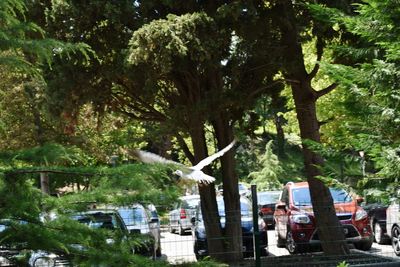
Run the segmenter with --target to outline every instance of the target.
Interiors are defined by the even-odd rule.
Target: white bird
[[[202,160],[195,165],[190,167],[174,161],[166,159],[156,154],[136,149],[132,152],[135,157],[141,161],[145,163],[155,163],[172,164],[176,165],[178,169],[173,173],[181,177],[179,178],[195,181],[199,183],[203,183],[207,184],[215,182],[215,178],[209,175],[205,174],[202,170],[204,167],[208,165],[216,159],[223,155],[233,147],[237,140],[233,140],[230,144],[223,149],[216,153]]]

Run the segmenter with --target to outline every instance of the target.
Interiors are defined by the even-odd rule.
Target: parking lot
[[[172,234],[167,231],[163,231],[162,234],[161,244],[162,248],[162,258],[168,260],[168,262],[173,263],[191,262],[196,261],[195,256],[193,252],[193,237],[189,232],[185,235],[181,236],[177,234]],[[371,249],[364,253],[377,255],[390,258],[399,259],[394,253],[392,248],[390,244],[385,245],[381,245],[374,243]],[[278,248],[276,245],[276,238],[274,230],[269,230],[268,233],[269,246],[268,247],[270,257],[278,256],[282,256],[289,255],[288,251],[284,248]]]

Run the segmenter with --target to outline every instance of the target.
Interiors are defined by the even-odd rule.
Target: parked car
[[[97,210],[92,210],[75,214],[71,214],[70,218],[81,223],[86,225],[92,229],[103,229],[111,232],[109,233],[118,233],[115,235],[110,235],[116,238],[120,238],[119,242],[129,242],[129,233],[128,229],[117,211],[108,209],[95,209]],[[29,266],[33,267],[56,266],[72,266],[71,261],[71,255],[59,254],[54,252],[42,251],[33,251],[28,262]],[[72,247],[79,251],[84,251],[87,249],[81,244],[73,244]],[[114,239],[107,239],[107,243],[117,242]],[[132,244],[132,252],[136,249]]]
[[[239,193],[240,196],[246,196],[246,197],[250,195],[251,193],[251,192],[248,187],[244,184],[243,183],[239,183],[238,185]]]
[[[253,226],[252,207],[250,201],[244,197],[240,197],[241,215],[242,234],[243,244],[243,250],[244,256],[252,256],[254,251],[253,238]],[[196,216],[192,220],[193,225],[194,247],[194,252],[197,259],[200,259],[208,255],[207,237],[206,235],[204,223],[202,216],[200,204],[196,210]],[[265,224],[260,216],[258,221],[260,233],[260,247],[261,255],[267,255],[267,251],[266,249],[268,244],[267,235]],[[218,196],[217,199],[218,211],[220,216],[220,220],[222,228],[226,227],[225,226],[225,210],[224,201],[222,196]]]
[[[295,183],[289,182],[284,188],[279,201],[276,206],[274,217],[276,225],[276,231],[278,239],[277,244],[280,248],[286,246],[287,250],[292,254],[305,251],[314,245],[320,245],[314,214],[313,214],[308,182]],[[359,206],[358,201],[353,199],[345,190],[338,188],[330,188],[331,193],[338,218],[343,227],[346,240],[354,245],[357,249],[368,250],[371,248],[373,241],[373,235],[368,215],[363,208]]]
[[[186,196],[180,197],[179,201],[175,205],[172,211],[169,212],[169,230],[172,234],[177,230],[180,236],[186,233],[186,231],[190,231],[192,226],[191,219],[195,214],[196,209],[199,204],[200,200],[200,195],[190,195]]]
[[[154,205],[148,205],[147,209],[142,205],[137,203],[130,206],[118,208],[118,211],[124,222],[129,232],[134,233],[140,234],[149,240],[146,246],[143,246],[140,250],[139,254],[147,256],[152,256],[153,258],[161,256],[161,241],[160,228],[158,215]],[[152,211],[148,209],[150,207]]]
[[[24,248],[26,248],[26,242],[18,237],[16,237],[15,232],[21,230],[19,227],[29,227],[27,222],[22,220],[0,219],[0,255],[0,266],[21,266],[26,260],[28,253]]]
[[[393,199],[391,203],[388,207],[386,211],[387,217],[386,227],[388,236],[389,236],[394,252],[397,256],[400,256],[400,202],[398,197]]]
[[[242,183],[238,183],[238,188],[240,197],[241,196],[246,196],[246,197],[250,196],[251,192],[249,188],[244,184]],[[217,195],[223,195],[223,186],[222,184],[217,186],[217,192],[216,190]]]
[[[372,204],[367,204],[362,207],[367,211],[367,212],[370,219],[371,226],[374,234],[374,241],[379,244],[386,244],[390,242],[390,240],[387,234],[386,227],[386,212],[388,205],[387,205],[380,203],[370,203]]]
[[[275,206],[279,199],[281,192],[282,191],[265,191],[263,192],[258,192],[257,195],[257,199],[260,215],[269,229],[274,229],[275,223],[273,215],[274,215],[275,210]]]

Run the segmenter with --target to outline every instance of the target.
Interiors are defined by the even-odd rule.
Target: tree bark
[[[208,249],[210,256],[216,260],[225,261],[224,253],[224,245],[222,232],[216,199],[216,194],[214,184],[199,184],[199,191],[201,202],[201,208],[206,232]],[[190,130],[190,132],[194,153],[194,165],[208,156],[205,135],[204,129],[201,120],[197,120]],[[203,170],[204,173],[211,174],[210,169],[207,165]]]
[[[225,206],[226,221],[225,228],[225,249],[227,258],[229,262],[236,262],[243,259],[242,250],[242,237],[240,203],[240,199],[238,187],[238,178],[235,172],[235,167],[234,150],[232,149],[221,157],[221,163],[223,182],[223,195]],[[225,147],[234,139],[233,128],[229,121],[228,116],[225,112],[221,112],[219,116],[212,122],[216,135],[219,151]]]
[[[310,92],[311,86],[307,80],[304,84],[292,84],[292,91],[295,101],[296,111],[300,129],[300,134],[303,141],[303,151],[305,168],[315,217],[319,235],[324,253],[330,255],[335,255],[348,254],[349,250],[345,241],[345,237],[340,223],[336,215],[332,197],[329,190],[325,185],[318,177],[322,174],[320,168],[323,164],[323,160],[321,156],[308,149],[303,140],[310,140],[320,142],[319,124],[317,119],[316,110],[316,100],[311,96]]]
[[[319,122],[317,118],[316,109],[316,102],[318,98],[316,92],[311,85],[311,78],[305,68],[304,60],[293,4],[291,0],[280,1],[280,9],[281,19],[280,24],[282,35],[282,44],[285,48],[285,72],[284,74],[286,79],[291,81],[291,86],[300,130],[300,134],[303,142],[303,151],[305,168],[310,191],[311,198],[318,231],[324,253],[328,255],[337,255],[348,254],[349,250],[346,243],[342,227],[337,217],[330,191],[318,177],[322,174],[320,168],[323,164],[322,157],[308,148],[304,141],[309,140],[320,142]]]
[[[274,121],[277,133],[277,153],[279,158],[282,159],[286,158],[284,144],[284,131],[282,126],[282,122],[284,119],[282,115],[274,114]]]

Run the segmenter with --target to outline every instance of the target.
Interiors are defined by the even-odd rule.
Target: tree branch
[[[320,65],[319,62],[321,61],[323,53],[324,45],[324,43],[322,39],[318,37],[316,42],[317,56],[317,61],[313,69],[308,75],[308,79],[310,80],[314,78],[318,72],[319,70]]]
[[[323,96],[329,93],[335,89],[338,85],[337,83],[334,83],[325,88],[321,90],[317,91],[315,91],[316,99],[318,99]]]
[[[195,160],[194,156],[191,152],[183,138],[178,132],[176,135],[176,137],[178,142],[180,146],[185,154],[185,155],[189,160],[192,164],[193,165],[195,164]]]

